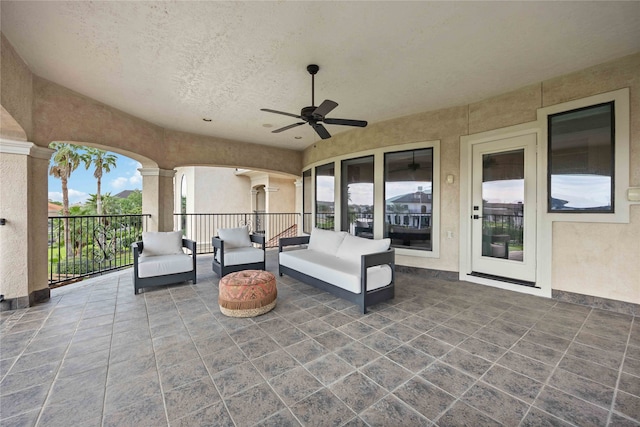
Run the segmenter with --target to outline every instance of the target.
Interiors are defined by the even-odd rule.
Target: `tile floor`
[[[407,274],[397,274],[397,298],[362,315],[350,304],[286,277],[278,278],[278,305],[271,313],[252,319],[237,319],[221,316],[217,304],[217,277],[210,271],[210,257],[200,256],[197,286],[188,284],[133,294],[130,269],[54,290],[49,302],[28,309],[0,313],[0,425],[5,426],[354,426],[462,426],[519,425],[640,426],[640,325],[639,318],[461,282],[426,279]],[[278,267],[272,252],[267,267]]]

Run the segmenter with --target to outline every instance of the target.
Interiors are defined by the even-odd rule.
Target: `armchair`
[[[196,285],[196,244],[194,240],[183,239],[181,231],[172,232],[143,233],[143,240],[132,244],[134,258],[133,271],[134,293],[138,294],[140,289],[147,287],[159,286],[191,280]],[[191,254],[184,253],[183,248],[189,249]]]
[[[234,228],[220,229],[219,235],[212,238],[212,243],[214,251],[214,257],[212,263],[212,269],[221,278],[226,275],[233,272],[245,270],[265,270],[265,236],[261,234],[249,234],[247,227]],[[252,245],[255,243],[261,246],[258,249]]]

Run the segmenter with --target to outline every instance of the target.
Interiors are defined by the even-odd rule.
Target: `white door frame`
[[[460,280],[472,282],[514,291],[551,298],[551,285],[550,281],[542,279],[548,275],[542,274],[541,268],[542,264],[538,261],[536,265],[536,287],[529,287],[470,275],[472,264],[471,214],[472,210],[472,174],[473,146],[476,144],[525,135],[535,134],[538,148],[536,152],[536,183],[539,190],[546,172],[542,168],[540,157],[540,147],[546,145],[541,143],[541,132],[538,121],[523,124],[476,134],[461,137],[460,156],[460,226],[459,234],[460,238],[459,273]],[[536,241],[540,243],[542,236],[542,231],[540,226],[542,217],[539,200],[537,200],[536,221]],[[536,243],[536,259],[540,259],[540,249],[542,245]],[[537,198],[540,198],[540,191],[537,191]]]

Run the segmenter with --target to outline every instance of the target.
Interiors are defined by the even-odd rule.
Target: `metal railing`
[[[141,240],[142,233],[146,228],[148,219],[152,215],[91,215],[89,216],[49,216],[48,221],[48,281],[50,286],[73,281],[77,279],[119,269],[133,264],[133,255],[130,247],[133,242]]]
[[[483,230],[483,234],[489,236],[503,236],[502,238],[514,244],[522,244],[523,242],[524,220],[522,214],[498,214],[488,213],[484,212],[482,222]]]
[[[197,241],[197,254],[213,253],[211,238],[217,235],[220,228],[231,228],[247,226],[250,232],[265,234],[266,247],[278,247],[278,238],[297,236],[299,228],[301,228],[301,215],[297,213],[274,213],[254,212],[248,213],[175,213],[174,220],[176,229],[182,229],[185,237]]]

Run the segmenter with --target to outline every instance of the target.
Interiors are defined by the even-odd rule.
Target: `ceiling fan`
[[[319,106],[315,107],[314,90],[315,92],[314,81],[314,76],[319,70],[319,65],[311,64],[306,67],[312,78],[312,105],[302,108],[300,115],[269,109],[260,109],[264,111],[294,117],[302,120],[302,121],[272,131],[272,133],[279,133],[308,123],[322,139],[327,139],[331,137],[330,133],[327,130],[322,124],[364,127],[368,125],[367,121],[346,119],[328,118],[324,116],[329,113],[338,106],[338,103],[328,100],[323,101]]]

